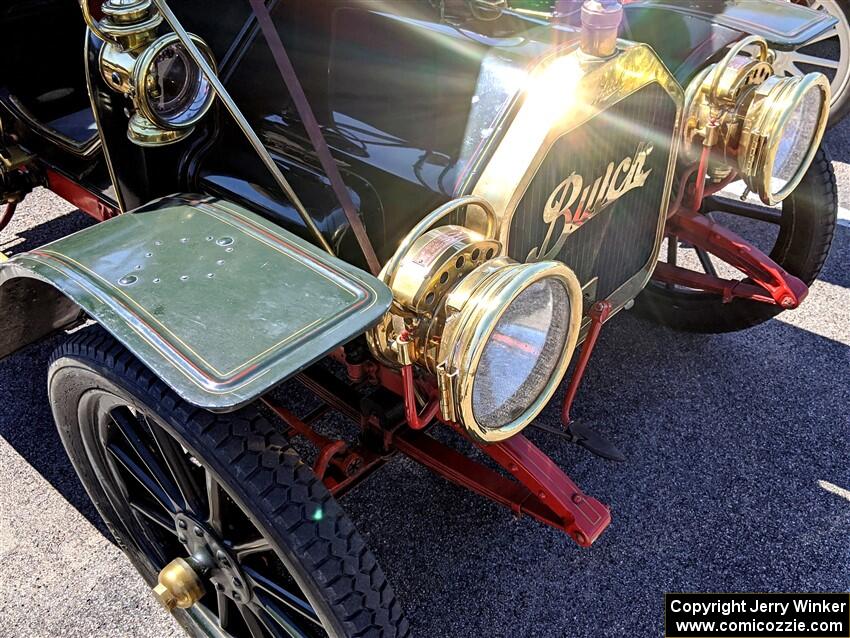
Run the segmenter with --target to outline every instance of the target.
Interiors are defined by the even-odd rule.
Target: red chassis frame
[[[121,211],[114,203],[103,196],[93,192],[73,180],[69,177],[55,169],[48,167],[44,171],[47,188],[98,221],[104,221],[118,215]]]
[[[9,224],[16,212],[19,204],[28,192],[36,185],[43,185],[82,211],[99,221],[104,221],[117,215],[121,212],[114,202],[102,195],[87,188],[53,167],[35,162],[18,169],[18,175],[23,176],[21,180],[25,186],[23,190],[5,202],[5,206],[0,216],[0,231]]]
[[[512,479],[429,435],[425,430],[439,421],[464,438],[463,427],[442,420],[434,387],[417,382],[411,365],[398,372],[367,359],[354,364],[341,348],[330,356],[345,366],[351,384],[347,384],[317,366],[296,376],[323,404],[302,419],[266,396],[262,401],[282,420],[290,437],[302,436],[318,450],[313,469],[333,494],[341,496],[396,453],[402,453],[441,476],[505,506],[519,516],[525,514],[567,533],[579,546],[589,547],[612,521],[608,507],[588,496],[545,454],[521,434],[498,444],[483,445],[471,440],[478,450],[501,466]],[[720,294],[727,303],[740,298],[795,309],[807,295],[808,287],[751,244],[698,212],[702,199],[723,187],[724,183],[705,189],[704,161],[697,170],[688,171],[682,180],[681,193],[667,222],[667,233],[716,255],[748,276],[741,281],[723,279],[659,262],[653,278],[657,281]],[[46,186],[100,222],[121,212],[112,203],[52,169],[46,169]],[[562,419],[567,429],[571,423],[570,412],[603,324],[611,316],[612,306],[604,300],[593,305],[588,314],[591,320],[562,408]],[[362,430],[356,445],[326,437],[315,431],[314,424],[331,409],[353,420]],[[370,382],[404,406],[392,423],[385,416],[364,409],[356,385]],[[692,208],[680,206],[685,194],[691,194]],[[416,394],[430,398],[420,412]],[[687,188],[687,181],[696,173],[695,185]]]

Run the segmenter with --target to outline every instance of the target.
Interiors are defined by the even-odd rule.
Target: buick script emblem
[[[604,210],[628,192],[643,187],[653,170],[643,170],[646,160],[653,150],[653,146],[647,143],[640,143],[633,157],[627,157],[618,163],[613,161],[608,164],[605,174],[596,178],[592,184],[586,181],[583,176],[574,172],[558,185],[549,197],[543,212],[543,221],[550,225],[541,246],[532,250],[525,261],[531,262],[555,259],[561,251],[568,236],[591,218]],[[560,228],[560,234],[555,233]]]

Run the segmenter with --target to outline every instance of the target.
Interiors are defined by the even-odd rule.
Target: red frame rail
[[[421,413],[417,404],[412,367],[404,367],[400,373],[384,368],[370,370],[373,382],[404,400],[404,416],[401,421],[388,427],[379,423],[356,406],[357,396],[349,389],[334,386],[342,382],[314,369],[298,376],[299,380],[328,406],[357,424],[363,432],[361,439],[379,440],[382,450],[363,444],[350,446],[342,441],[329,439],[314,431],[312,418],[301,419],[269,397],[263,399],[287,427],[288,434],[303,436],[318,451],[313,469],[333,494],[339,495],[366,477],[396,453],[402,453],[446,479],[503,505],[519,516],[525,515],[565,532],[584,548],[594,543],[611,522],[610,510],[598,500],[585,494],[548,456],[521,434],[501,443],[485,444],[467,439],[508,473],[501,473],[429,435],[424,429],[442,423],[462,437],[467,438],[462,426],[441,421],[438,402],[432,398]],[[356,366],[352,372],[359,377],[364,372]],[[341,353],[336,353],[335,359],[342,359]]]
[[[111,202],[103,197],[96,194],[55,169],[47,168],[45,171],[46,187],[82,211],[99,221],[104,221],[120,214],[120,210]]]
[[[393,435],[393,444],[397,450],[441,476],[507,507],[518,516],[528,515],[543,523],[565,532],[580,546],[588,547],[594,543],[611,522],[610,510],[595,498],[588,496],[544,453],[521,434],[501,443],[476,446],[484,453],[513,475],[516,480],[512,480],[429,436],[405,428]]]
[[[594,304],[589,312],[591,323],[580,354],[578,362],[568,385],[562,408],[562,424],[568,429],[572,421],[570,413],[597,341],[603,325],[609,318],[613,309],[609,301],[602,301]]]
[[[778,305],[785,309],[796,309],[808,295],[808,286],[798,278],[787,272],[769,256],[735,233],[699,212],[704,198],[720,191],[737,178],[737,173],[733,172],[719,183],[706,185],[710,149],[707,145],[702,151],[698,165],[683,173],[678,196],[670,211],[666,224],[668,242],[680,239],[721,259],[746,275],[747,280],[731,280],[662,262],[657,263],[652,279],[661,283],[675,285],[721,295],[725,304],[737,298]],[[689,192],[692,197],[692,209],[684,208],[680,204]],[[688,180],[695,174],[695,181],[689,191]]]
[[[652,278],[663,283],[675,284],[722,295],[725,303],[738,298],[779,305],[785,309],[796,309],[808,295],[808,288],[804,282],[787,272],[766,254],[730,230],[694,210],[680,210],[667,221],[667,233],[715,255],[745,274],[749,280],[729,280],[661,262],[657,266]]]

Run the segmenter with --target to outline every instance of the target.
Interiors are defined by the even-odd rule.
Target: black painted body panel
[[[437,21],[426,3],[397,3],[404,13],[373,12],[374,2],[295,2],[281,4],[272,14],[327,140],[364,219],[380,258],[386,259],[403,236],[422,215],[453,196],[453,174],[463,140],[482,58],[490,47]],[[227,72],[228,87],[307,204],[325,234],[342,248],[342,254],[353,260],[361,259],[318,163],[262,38],[254,41]],[[223,176],[232,175],[229,187],[244,202],[251,199],[251,192],[275,193],[274,183],[258,161],[231,150],[240,143],[230,121],[223,122],[224,134],[199,167],[199,179],[222,194]],[[302,224],[290,209],[273,214],[296,233]]]
[[[509,59],[529,37],[554,47],[577,36],[566,27],[553,27],[541,21],[510,14],[473,31],[441,23],[429,0],[289,0],[269,3],[274,20],[380,258],[387,259],[400,239],[424,214],[458,193],[461,150],[484,58],[495,53]],[[211,43],[227,87],[267,145],[321,229],[345,259],[361,264],[362,259],[266,46],[251,19],[247,3],[203,0],[173,0],[173,8],[187,28]],[[126,104],[103,84],[96,69],[97,46],[91,46],[89,73],[122,200],[127,209],[175,191],[206,191],[235,200],[304,237],[308,237],[301,221],[226,114],[217,110],[189,140],[164,149],[139,149],[126,140]],[[712,14],[706,2],[680,4],[678,8],[655,1],[628,6],[624,37],[649,42],[683,83],[727,45],[744,34],[733,26],[740,16],[726,3]],[[786,44],[801,36],[800,20],[812,21],[811,13],[800,8],[801,13],[775,20],[765,12],[765,27]]]

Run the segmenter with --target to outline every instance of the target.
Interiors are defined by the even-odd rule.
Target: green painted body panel
[[[215,199],[169,198],[133,213],[126,214],[20,256],[1,266],[50,282],[82,307],[187,401],[212,410],[229,410],[243,405],[373,325],[387,311],[392,299],[389,289],[372,276],[333,257],[258,216],[235,205]]]

